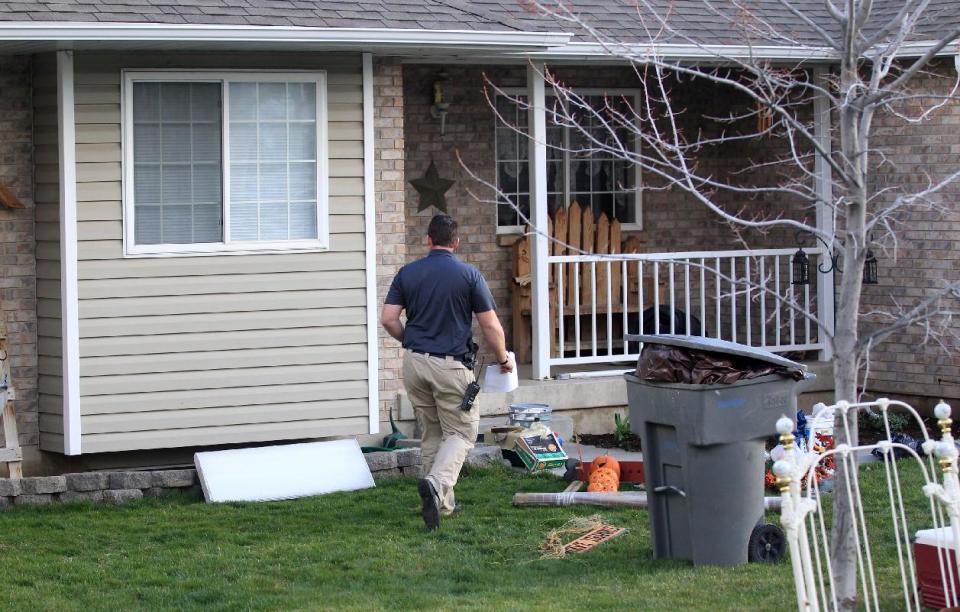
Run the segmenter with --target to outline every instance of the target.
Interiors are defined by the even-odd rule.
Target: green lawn
[[[792,609],[795,605],[789,562],[768,566],[749,565],[735,569],[695,568],[686,563],[653,561],[646,511],[581,507],[565,508],[513,508],[509,502],[514,491],[560,491],[565,483],[552,478],[523,476],[499,469],[467,471],[458,488],[458,498],[466,507],[464,514],[445,520],[438,532],[424,533],[413,480],[388,481],[371,490],[279,503],[208,505],[186,498],[148,500],[124,507],[83,505],[19,508],[0,514],[0,609],[247,608],[516,610],[521,609]],[[574,516],[584,516],[600,511],[612,523],[629,528],[629,533],[590,552],[560,560],[540,560],[537,548],[546,533]],[[886,494],[869,481],[864,494],[870,498]],[[882,467],[865,474],[871,481],[881,474]],[[878,565],[890,565],[893,557],[881,555]],[[922,509],[923,500],[915,494],[910,501]]]

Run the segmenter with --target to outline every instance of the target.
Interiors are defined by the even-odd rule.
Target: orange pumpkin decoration
[[[616,459],[609,455],[603,455],[594,459],[590,468],[591,473],[602,468],[607,468],[614,471],[618,480],[621,476],[621,471],[619,462]]]
[[[619,475],[610,468],[603,467],[595,470],[591,473],[587,491],[590,492],[615,492],[619,490]]]

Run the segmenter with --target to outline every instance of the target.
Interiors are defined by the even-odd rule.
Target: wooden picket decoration
[[[587,253],[594,253],[595,229],[594,216],[592,207],[588,207],[584,208],[581,227],[581,249]],[[591,274],[592,264],[586,263],[581,263],[580,268],[581,305],[590,308],[595,289],[594,278]]]
[[[562,356],[563,350],[559,346],[559,316],[565,316],[565,345],[572,339],[576,313],[575,298],[579,297],[580,303],[579,313],[581,317],[592,316],[593,291],[597,288],[597,317],[604,316],[608,307],[615,313],[622,313],[622,292],[625,286],[630,295],[627,303],[630,312],[643,312],[638,303],[638,287],[637,266],[635,262],[630,262],[624,277],[620,261],[608,267],[606,263],[600,261],[596,266],[596,285],[592,284],[591,264],[568,263],[563,266],[563,314],[559,308],[557,265],[549,268],[549,286],[550,355]],[[547,250],[551,255],[558,256],[586,253],[640,253],[642,243],[638,237],[630,236],[623,240],[621,223],[602,212],[595,223],[592,209],[573,201],[567,209],[559,208],[547,225],[551,239]],[[533,232],[528,226],[526,235],[513,245],[513,273],[515,281],[511,297],[513,309],[513,344],[519,362],[526,363],[530,361],[532,350],[531,311]],[[644,273],[644,300],[648,307],[653,301],[653,280],[645,266]],[[608,305],[606,288],[608,274],[610,279],[612,303]],[[579,273],[580,294],[574,281],[575,271]],[[661,302],[665,300],[661,286]]]
[[[622,266],[621,262],[617,261],[611,265],[611,294],[615,304],[620,300],[622,284],[621,286]],[[609,250],[610,254],[617,254],[621,252],[621,225],[619,220],[614,219],[610,225]]]
[[[568,229],[568,243],[572,248],[568,254],[573,255],[578,254],[574,248],[581,245],[582,211],[578,202],[573,201],[569,207],[567,223]],[[565,285],[566,291],[565,304],[571,306],[574,304],[574,300],[577,290],[574,281],[574,271],[577,264],[570,263],[565,271]]]
[[[567,211],[563,207],[556,211],[553,228],[553,235],[555,239],[552,243],[554,248],[553,255],[562,256],[568,254],[566,245],[567,239]],[[566,277],[563,281],[567,282]]]
[[[598,254],[605,254],[610,253],[610,234],[609,219],[605,213],[601,213],[596,225],[596,240],[594,252]],[[596,264],[596,277],[597,299],[598,305],[607,305],[607,292],[608,264],[604,262]],[[611,294],[615,297],[617,293]]]
[[[556,320],[559,315],[557,308],[557,284],[552,267],[548,263],[548,302],[547,306],[548,310],[548,319],[551,323],[550,342],[550,355],[555,354],[557,339],[557,335],[554,330],[557,328]],[[548,253],[552,255],[556,255],[558,247],[556,239],[556,228],[553,220],[548,216],[548,234],[551,238],[548,244]],[[530,235],[531,241],[534,236]],[[532,253],[532,243],[530,247]]]
[[[627,286],[628,292],[632,295],[637,295],[638,283],[637,268],[636,264],[631,263],[628,267],[627,272],[627,278],[623,279]],[[630,236],[624,242],[622,252],[625,254],[640,253],[642,242],[635,236]]]
[[[0,400],[3,404],[2,409],[2,423],[4,434],[4,446],[0,448],[0,462],[7,462],[9,478],[22,478],[22,453],[19,443],[14,403],[15,396],[12,381],[12,374],[10,368],[9,349],[7,329],[2,310],[0,310]]]

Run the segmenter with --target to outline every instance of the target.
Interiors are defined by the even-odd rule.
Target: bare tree
[[[721,46],[708,46],[687,28],[669,1],[635,0],[635,19],[649,42],[631,45],[612,38],[579,15],[573,3],[533,0],[524,3],[528,9],[549,16],[595,41],[606,55],[633,67],[643,97],[640,106],[608,98],[599,107],[547,68],[544,75],[557,100],[546,109],[548,120],[577,133],[576,152],[599,152],[641,167],[648,187],[681,190],[724,220],[745,242],[751,235],[779,228],[808,233],[839,254],[842,270],[839,277],[834,330],[824,330],[832,347],[836,400],[856,401],[872,347],[896,331],[919,324],[927,337],[946,346],[960,290],[960,282],[950,282],[912,304],[893,304],[890,309],[862,312],[863,267],[871,251],[896,252],[896,230],[905,212],[915,208],[939,209],[943,188],[960,178],[960,170],[913,185],[879,188],[870,175],[888,161],[871,144],[874,118],[890,113],[907,124],[923,123],[945,104],[956,103],[960,77],[954,76],[951,89],[938,95],[917,88],[918,79],[937,69],[936,59],[960,34],[954,15],[952,28],[929,28],[939,15],[932,0],[906,0],[886,4],[893,11],[878,11],[874,0],[824,0],[819,7],[828,18],[812,18],[811,3],[702,0],[702,8],[724,27],[738,31],[744,43],[736,54]],[[834,586],[842,607],[854,607],[857,593],[855,550],[851,532],[851,502],[838,495],[834,513],[831,553]],[[712,131],[693,129],[674,93],[690,83],[709,83],[748,103],[721,116],[703,118],[723,127]],[[773,135],[783,143],[776,157],[751,161],[740,170],[718,175],[699,162],[704,151]],[[730,203],[773,195],[809,214],[796,218],[748,211]],[[831,70],[814,73],[810,60],[774,61],[756,47],[764,45],[810,48]],[[834,129],[826,140],[814,128],[813,109],[818,98],[833,118]],[[697,51],[697,63],[667,57],[659,43],[681,44]],[[772,18],[771,5],[803,26],[806,36],[802,41]],[[848,415],[853,440],[844,440],[843,427],[837,427],[837,444],[856,444],[855,410]],[[807,221],[818,207],[828,222],[817,224]]]

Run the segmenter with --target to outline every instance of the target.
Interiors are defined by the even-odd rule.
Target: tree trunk
[[[844,158],[849,161],[843,196],[837,205],[844,205],[843,250],[843,264],[833,342],[834,352],[835,402],[843,400],[852,403],[857,402],[858,356],[858,329],[859,307],[862,289],[862,271],[866,256],[867,164],[867,136],[870,119],[852,99],[840,112],[840,143]],[[848,477],[838,460],[835,482],[830,554],[833,584],[839,608],[843,610],[855,610],[857,598],[857,558],[853,518],[860,500],[849,498],[846,494]],[[852,410],[846,415],[837,412],[834,433],[835,444],[856,445],[858,441],[857,412]],[[840,84],[841,95],[851,95],[856,99],[857,85],[857,67],[855,57],[848,53],[841,69]],[[845,429],[850,431],[849,440]]]
[[[853,530],[853,516],[858,501],[846,496],[847,478],[839,460],[835,476],[833,514],[830,555],[833,583],[840,610],[852,610],[856,608],[857,582],[856,548]],[[857,380],[856,356],[848,341],[837,341],[834,362],[835,394],[836,400],[856,401]],[[834,443],[855,445],[857,441],[857,420],[855,411],[850,411],[845,417],[853,439],[847,439],[844,428],[844,416],[838,412],[834,427]],[[857,313],[849,307],[838,312],[837,329],[849,329],[850,321]]]

